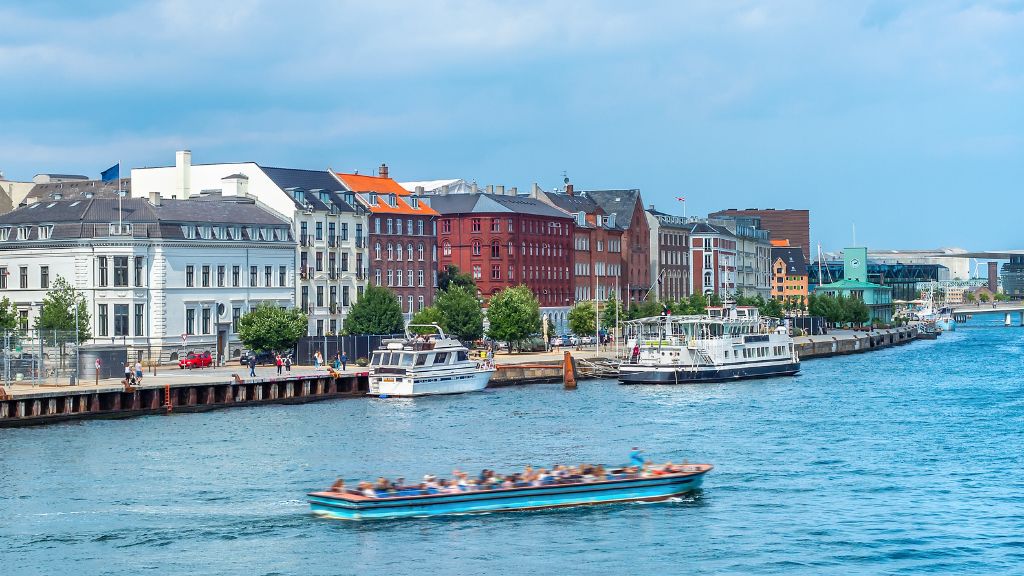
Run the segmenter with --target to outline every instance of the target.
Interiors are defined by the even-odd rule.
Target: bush
[[[368,359],[365,357],[359,357],[361,358],[357,358],[355,362],[357,366],[364,367],[368,365]]]

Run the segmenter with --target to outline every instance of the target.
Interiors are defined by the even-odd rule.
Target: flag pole
[[[119,160],[117,165],[118,167],[117,173],[118,185],[118,230],[120,231],[122,228],[122,198],[121,183],[122,181],[120,175],[121,161]]]

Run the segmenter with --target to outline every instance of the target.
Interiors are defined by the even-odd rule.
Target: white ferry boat
[[[380,349],[374,351],[370,361],[369,394],[379,396],[398,396],[403,397],[461,393],[481,390],[486,387],[495,370],[492,360],[470,360],[468,348],[458,340],[446,335],[437,324],[425,325],[409,325],[406,329],[406,338],[384,340]],[[416,335],[411,332],[411,328],[432,328],[436,332],[426,335]]]
[[[785,326],[777,326],[774,319],[762,319],[755,307],[708,308],[706,316],[662,316],[626,321],[627,355],[618,368],[622,384],[671,384],[701,382],[717,382],[743,379],[795,375],[800,369],[800,360]]]

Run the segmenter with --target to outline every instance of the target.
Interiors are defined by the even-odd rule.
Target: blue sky
[[[690,216],[728,207],[798,207],[812,210],[812,238],[829,250],[848,245],[854,222],[859,243],[878,248],[960,246],[970,249],[1021,248],[1024,171],[1024,1],[834,2],[765,1],[653,2],[547,1],[285,2],[184,0],[173,2],[0,2],[0,167],[10,179],[28,180],[37,172],[97,173],[119,159],[127,166],[172,164],[175,149],[190,148],[195,162],[256,161],[266,165],[370,171],[383,160],[400,181],[454,177],[510,186],[559,186],[564,170],[579,188],[636,187],[661,210],[680,211],[674,196],[685,195]]]

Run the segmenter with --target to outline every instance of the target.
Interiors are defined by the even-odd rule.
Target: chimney
[[[517,191],[517,187],[510,187],[508,193],[508,194],[512,196],[516,196],[518,195]]]
[[[655,206],[654,204],[650,204],[648,209],[652,211],[655,210]]]
[[[188,150],[181,150],[176,152],[176,163],[175,168],[177,197],[184,199],[188,198],[190,193],[191,152]]]
[[[491,185],[487,185],[486,188],[486,193],[489,194],[493,194],[493,186]]]
[[[568,196],[574,196],[574,188],[573,184],[569,183],[566,183],[565,191]]]
[[[530,197],[533,198],[538,198],[539,194],[540,188],[537,183],[533,183],[531,192]]]
[[[476,195],[479,191],[478,187],[475,181],[471,185],[471,193]]]
[[[379,168],[378,171],[378,176],[382,178],[388,178],[388,166],[384,163],[382,163]]]
[[[149,197],[150,203],[154,206],[162,206],[162,198],[159,192],[154,191],[149,193]]]
[[[416,186],[414,189],[414,193],[417,195],[422,195],[426,192],[423,186]]]
[[[504,185],[497,185],[495,189],[496,191],[495,193],[498,195],[504,195],[505,193],[505,189]]]
[[[441,195],[445,195],[445,196],[449,194],[449,187],[448,185],[444,185],[441,189]]]

